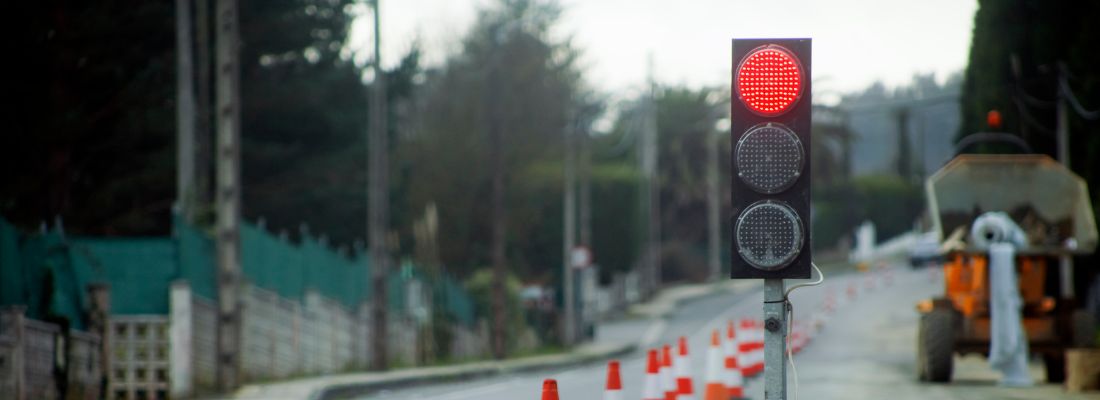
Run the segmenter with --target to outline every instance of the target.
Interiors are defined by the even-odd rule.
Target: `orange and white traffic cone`
[[[662,349],[662,357],[660,371],[661,385],[661,389],[665,394],[665,400],[676,400],[677,388],[673,375],[672,364],[671,349],[669,345],[664,345]]]
[[[806,337],[804,333],[803,325],[792,320],[791,333],[787,338],[787,346],[792,354],[796,354],[801,351],[806,342]]]
[[[657,350],[653,349],[648,351],[645,378],[643,384],[642,400],[665,400],[665,393],[661,390],[660,375],[660,364]]]
[[[834,292],[832,287],[827,287],[825,297],[821,307],[822,311],[826,313],[831,313],[835,311],[836,305],[836,300]]]
[[[727,325],[727,339],[723,344],[724,368],[723,381],[728,393],[728,398],[735,399],[741,398],[743,394],[743,377],[741,369],[738,363],[738,340],[732,319]]]
[[[720,332],[716,329],[712,334],[710,346],[707,351],[706,366],[706,376],[704,384],[704,400],[729,400],[730,396],[728,387],[723,381],[723,377],[725,373],[723,366],[724,355],[721,347]]]
[[[552,379],[546,379],[544,381],[542,393],[541,400],[559,400],[556,380]]]
[[[674,364],[677,389],[677,400],[695,400],[694,393],[694,387],[690,371],[689,353],[686,338],[681,336],[678,342],[678,354],[674,359]]]
[[[620,370],[620,363],[616,359],[608,362],[608,372],[604,396],[604,400],[622,400],[622,384]]]
[[[763,340],[758,340],[756,325],[756,321],[749,319],[742,319],[740,323],[740,333],[738,342],[738,364],[742,372],[743,376],[748,377],[754,376],[760,371],[757,371],[758,359],[758,350],[763,348]]]

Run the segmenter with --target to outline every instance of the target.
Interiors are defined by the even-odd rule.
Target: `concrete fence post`
[[[10,325],[4,328],[9,331],[14,342],[12,348],[11,368],[14,373],[14,377],[13,381],[14,391],[12,398],[16,400],[26,400],[27,391],[26,362],[25,356],[26,352],[25,313],[25,306],[11,306],[0,309],[0,321]]]
[[[192,293],[189,283],[185,281],[174,281],[171,286],[170,293],[169,338],[169,381],[171,398],[185,398],[193,394],[194,386],[194,377],[192,353],[194,349],[192,338],[193,328]]]
[[[99,358],[100,385],[102,391],[106,391],[108,387],[107,382],[111,372],[111,343],[109,333],[110,306],[111,300],[110,286],[105,283],[93,283],[86,286],[89,300],[89,330],[100,337]]]

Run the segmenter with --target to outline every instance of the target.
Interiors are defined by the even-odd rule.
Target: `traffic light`
[[[810,236],[810,193],[811,77],[811,39],[733,39],[733,66],[731,112],[732,158],[732,260],[731,277],[735,279],[764,278],[810,278],[811,249]]]

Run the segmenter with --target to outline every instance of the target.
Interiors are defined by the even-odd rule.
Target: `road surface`
[[[936,399],[1093,399],[1097,396],[1064,394],[1057,385],[1042,384],[1025,390],[996,387],[997,375],[978,357],[957,359],[954,384],[923,384],[916,380],[914,347],[917,318],[914,303],[940,291],[941,279],[936,272],[911,270],[894,267],[891,284],[887,285],[885,275],[851,274],[828,278],[824,285],[800,289],[792,294],[795,318],[804,321],[820,311],[820,305],[829,291],[844,300],[806,348],[795,357],[798,379],[797,384],[789,368],[789,398],[862,400],[867,399],[915,400]],[[492,377],[463,382],[451,382],[383,391],[360,399],[512,400],[539,398],[542,381],[547,378],[557,379],[562,400],[602,398],[606,372],[603,363],[556,371],[545,371]],[[688,336],[691,364],[697,398],[701,398],[705,363],[705,350],[712,330],[723,326],[729,318],[760,317],[762,293],[757,289],[746,293],[714,295],[686,303],[667,318],[666,328],[658,337],[658,344],[672,343],[681,335]],[[644,352],[640,351],[622,358],[623,399],[640,399],[644,370]],[[746,394],[754,399],[763,399],[763,378],[755,377],[746,384]],[[1043,369],[1034,363],[1032,372],[1038,382],[1042,382]],[[858,288],[856,297],[849,299],[845,293],[849,287]],[[649,325],[640,320],[638,330]]]

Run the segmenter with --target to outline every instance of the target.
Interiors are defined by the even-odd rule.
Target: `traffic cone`
[[[666,397],[661,389],[659,369],[660,367],[657,350],[653,349],[648,351],[645,378],[643,386],[642,400],[662,400]]]
[[[620,363],[616,359],[608,362],[608,374],[605,389],[604,400],[622,400],[622,386],[620,370]]]
[[[677,400],[694,400],[693,382],[691,376],[687,342],[685,336],[680,336],[678,343],[678,354],[674,359],[674,363],[677,388]]]
[[[738,341],[738,365],[742,372],[743,376],[748,377],[754,376],[763,369],[763,344],[762,328],[758,333],[758,328],[755,320],[749,319],[742,319],[740,325],[740,330],[741,334]]]
[[[822,303],[821,310],[826,313],[830,313],[834,312],[837,304],[833,288],[830,286],[826,288],[826,292],[825,297]]]
[[[723,382],[727,390],[729,398],[734,399],[741,398],[743,394],[743,377],[742,372],[738,364],[738,347],[737,343],[738,339],[735,331],[735,327],[732,320],[727,323],[727,339],[723,345],[724,367]]]
[[[707,371],[704,390],[704,400],[728,400],[730,397],[730,392],[723,380],[724,373],[723,362],[724,355],[721,348],[720,333],[716,328],[712,334],[710,347],[708,348],[706,361]]]
[[[664,345],[662,349],[662,360],[660,369],[661,389],[665,394],[665,400],[676,400],[677,388],[673,375],[672,366],[671,347],[668,345]]]
[[[544,380],[542,395],[541,400],[559,400],[556,380],[551,379]]]
[[[790,335],[787,339],[787,344],[789,349],[792,354],[796,354],[800,352],[805,343],[805,335],[801,324],[797,324],[792,321],[792,331]]]

